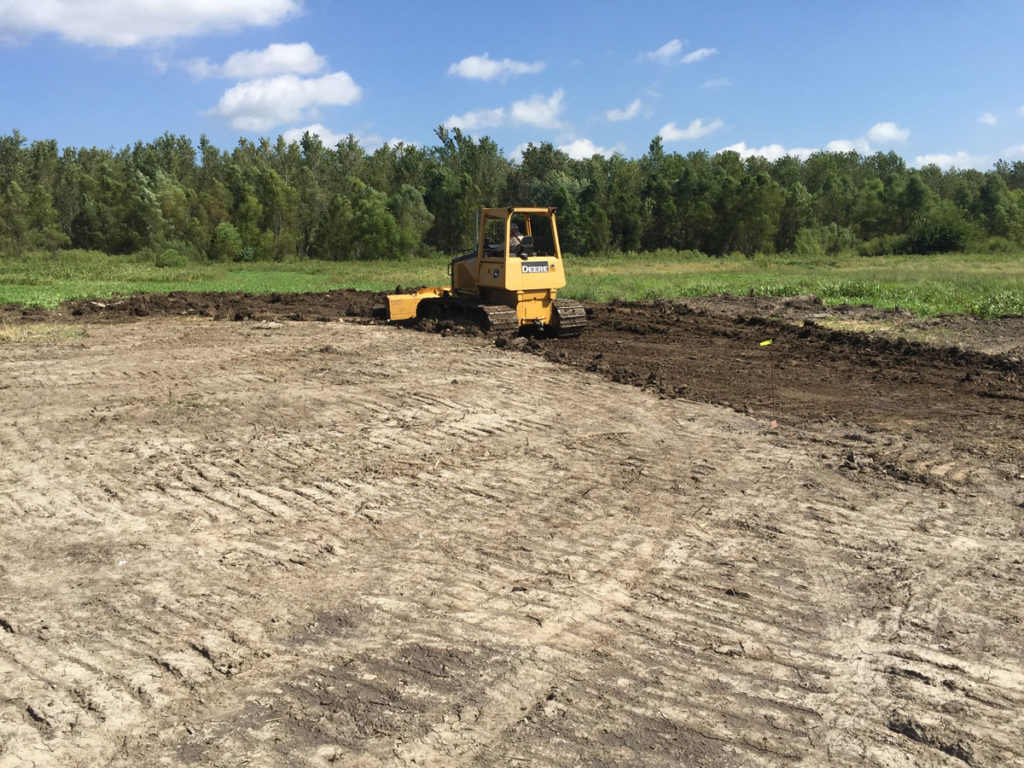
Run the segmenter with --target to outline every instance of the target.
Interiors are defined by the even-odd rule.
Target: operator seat
[[[514,255],[526,258],[534,253],[534,240],[532,236],[527,235],[522,237],[519,244],[515,248]]]

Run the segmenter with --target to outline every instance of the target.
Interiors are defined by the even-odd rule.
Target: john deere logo
[[[546,261],[542,263],[522,263],[522,273],[547,273],[549,265]]]

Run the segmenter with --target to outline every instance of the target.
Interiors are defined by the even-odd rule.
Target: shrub
[[[959,210],[954,204],[943,201],[915,222],[904,239],[901,250],[905,253],[927,254],[963,251],[971,235],[971,228],[964,220]]]
[[[186,265],[190,262],[196,262],[204,260],[204,253],[194,245],[183,241],[166,241],[143,248],[131,256],[130,260],[138,264],[152,264],[158,267],[181,267]]]
[[[994,236],[977,240],[972,240],[968,245],[970,252],[978,253],[997,254],[1012,254],[1021,252],[1022,246],[1005,237]]]
[[[750,261],[750,258],[744,253],[737,250],[722,255],[718,258],[723,262],[736,263],[746,263]]]
[[[854,251],[856,247],[856,238],[848,228],[842,227],[833,222],[826,225],[800,228],[796,234],[794,244],[794,253],[803,256],[833,256],[845,251]]]
[[[183,266],[187,263],[188,259],[176,249],[172,248],[167,248],[155,257],[154,262],[155,266],[163,268],[170,267],[179,267]]]
[[[237,258],[242,248],[242,239],[236,227],[228,221],[218,224],[214,232],[210,249],[211,258],[221,261],[233,261]]]
[[[896,235],[884,235],[869,240],[860,244],[858,248],[859,255],[867,257],[893,255],[902,252],[904,237]]]

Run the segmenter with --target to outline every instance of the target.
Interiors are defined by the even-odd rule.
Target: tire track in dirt
[[[491,681],[480,697],[470,723],[460,721],[439,724],[417,741],[395,750],[395,758],[383,764],[397,766],[416,765],[433,766],[460,764],[473,757],[483,747],[499,740],[510,727],[539,702],[546,700],[561,675],[561,666],[570,655],[592,651],[597,640],[585,636],[629,602],[632,584],[640,578],[653,558],[655,546],[649,541],[620,539],[608,546],[599,570],[606,577],[614,573],[615,584],[611,588],[605,580],[596,590],[594,582],[577,584],[575,592],[568,600],[558,600],[545,621],[536,619],[539,627],[523,634],[522,643],[531,649],[514,662],[511,673],[502,679]]]
[[[645,763],[882,765],[969,757],[976,764],[1011,764],[1020,758],[1022,693],[1016,623],[1023,614],[1015,568],[1021,523],[998,490],[972,498],[839,467],[823,470],[819,437],[768,433],[748,417],[682,401],[668,401],[468,339],[445,339],[380,328],[287,324],[277,329],[189,323],[188,340],[164,322],[131,326],[132,343],[108,352],[132,372],[178,367],[183,343],[217,358],[230,347],[232,370],[203,374],[197,405],[169,401],[157,375],[113,377],[57,394],[21,428],[19,453],[0,467],[0,534],[18,550],[0,566],[5,594],[0,626],[0,748],[27,764],[31,757],[111,763],[229,764],[242,753],[254,764],[452,765]],[[98,327],[82,362],[70,355],[50,372],[95,362],[124,329]],[[14,384],[9,407],[31,411],[32,387]],[[99,401],[121,419],[101,426],[89,409]],[[43,673],[64,666],[67,679],[52,681]]]
[[[480,430],[470,428],[463,438],[470,440],[474,438],[489,439],[507,430],[499,429],[494,430],[490,429]],[[434,442],[447,442],[450,438],[450,429],[443,424],[440,428],[436,429],[426,442],[427,448],[432,448]],[[497,497],[498,488],[492,488],[485,484],[483,492],[479,487],[469,486],[469,494],[493,499]],[[535,425],[540,423],[535,421]],[[401,444],[401,439],[397,442]],[[404,433],[398,433],[399,436]]]

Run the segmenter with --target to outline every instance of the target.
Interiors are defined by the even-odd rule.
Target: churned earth
[[[827,309],[812,297],[591,305],[589,329],[578,339],[492,339],[445,327],[393,328],[376,317],[380,295],[340,291],[327,294],[267,296],[177,294],[71,304],[53,312],[0,308],[2,325],[60,324],[73,330],[49,343],[0,343],[0,765],[473,766],[1024,765],[1024,323],[1020,320],[923,319],[860,308]]]

